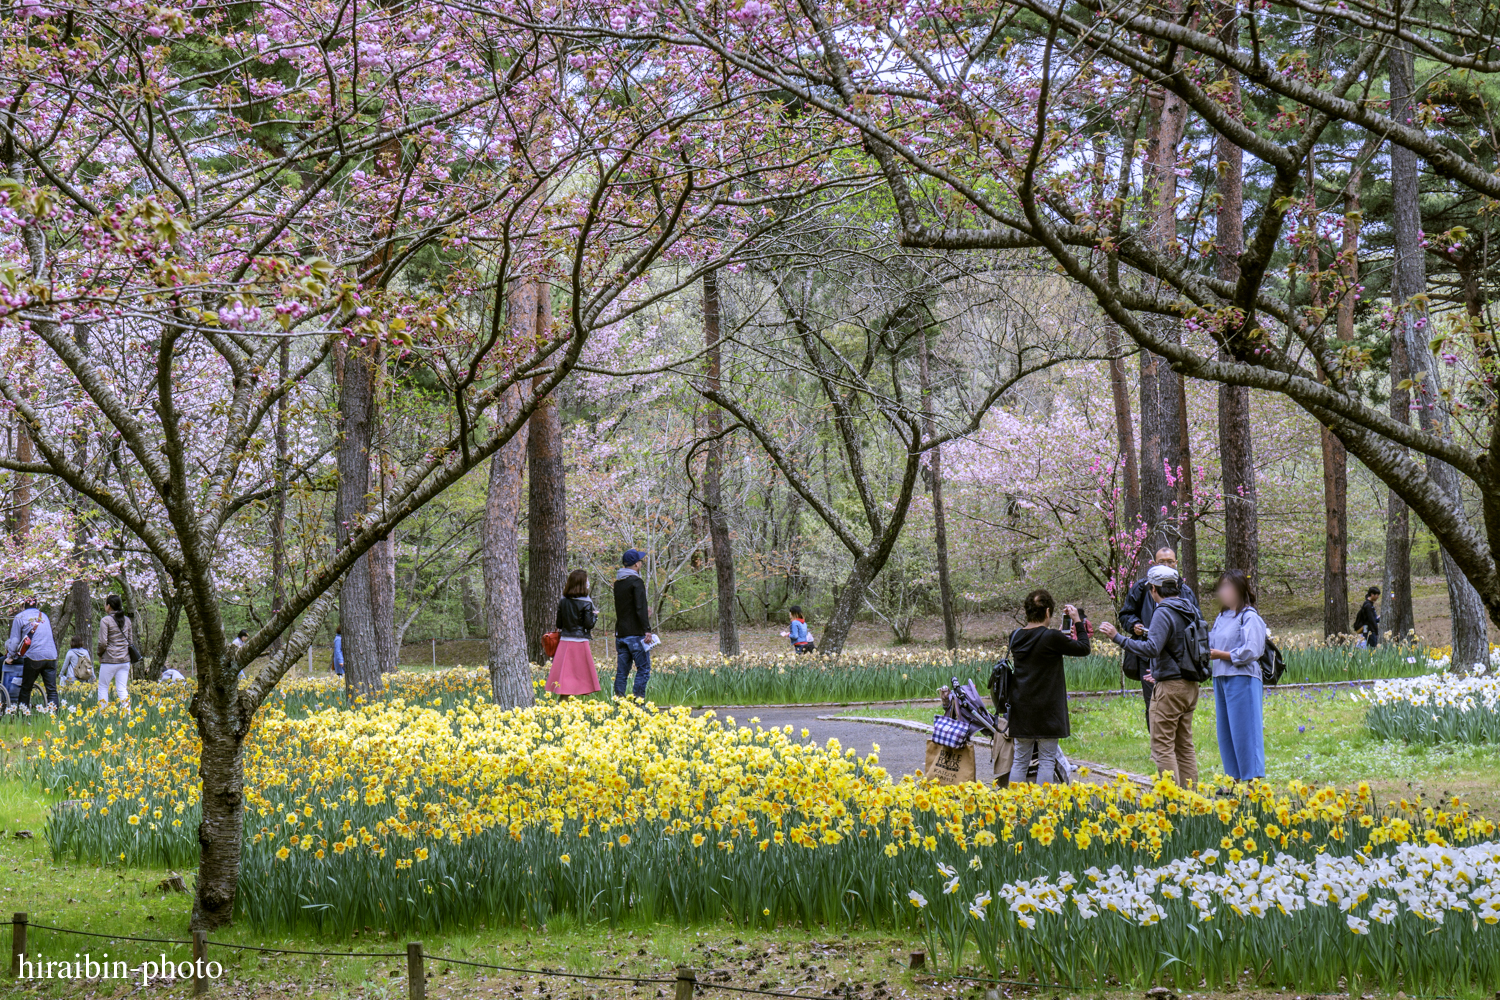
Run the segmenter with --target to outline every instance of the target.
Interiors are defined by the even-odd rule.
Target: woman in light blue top
[[[1254,608],[1255,596],[1249,580],[1241,570],[1228,570],[1221,575],[1216,586],[1216,595],[1223,609],[1215,621],[1209,636],[1211,655],[1218,741],[1224,774],[1241,781],[1265,777],[1262,697],[1263,687],[1260,660],[1266,649],[1267,626]]]

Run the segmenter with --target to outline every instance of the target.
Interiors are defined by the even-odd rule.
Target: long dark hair
[[[564,597],[577,597],[588,596],[588,572],[582,568],[571,571],[566,581],[563,593]]]
[[[106,605],[111,611],[118,628],[124,629],[126,617],[123,611],[123,602],[119,595],[111,594],[106,599]]]
[[[1235,588],[1240,602],[1240,610],[1249,607],[1253,607],[1256,603],[1256,594],[1248,577],[1244,571],[1236,569],[1230,569],[1222,572],[1215,586],[1215,591],[1227,581]]]

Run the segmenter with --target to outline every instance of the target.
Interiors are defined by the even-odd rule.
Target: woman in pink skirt
[[[590,644],[592,629],[596,621],[596,612],[589,595],[588,573],[582,569],[575,569],[569,575],[557,609],[556,626],[559,633],[559,642],[545,686],[546,690],[561,697],[592,694],[601,690]]]

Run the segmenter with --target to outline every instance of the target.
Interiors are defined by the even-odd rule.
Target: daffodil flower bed
[[[1352,697],[1368,705],[1365,724],[1377,738],[1429,743],[1500,743],[1500,678],[1495,675],[1462,677],[1445,674],[1377,682],[1370,688],[1355,692]]]
[[[297,718],[280,708],[266,709],[245,742],[245,841],[238,917],[258,926],[342,933],[368,925],[400,930],[502,922],[538,928],[560,914],[583,921],[639,919],[687,924],[728,919],[739,925],[910,927],[917,916],[906,895],[937,858],[972,854],[1000,881],[1092,866],[1148,864],[1170,854],[1219,848],[1233,860],[1279,850],[1306,859],[1327,850],[1389,852],[1402,843],[1466,844],[1489,837],[1495,827],[1458,806],[1439,812],[1410,801],[1381,807],[1367,787],[1346,791],[1257,784],[1220,799],[1162,784],[1147,791],[1126,782],[996,789],[980,784],[946,787],[890,779],[877,762],[836,746],[799,743],[795,733],[628,702],[570,701],[507,713],[477,697],[433,697],[425,705],[396,699],[355,708],[316,708]],[[37,778],[67,800],[54,809],[46,831],[54,856],[107,862],[193,864],[199,816],[196,731],[182,696],[141,699],[133,713],[92,709],[55,717],[25,749]]]
[[[979,853],[969,859],[966,872],[940,862],[928,870],[927,895],[913,888],[908,894],[934,949],[956,965],[971,942],[990,974],[1060,982],[1077,989],[1114,982],[1143,984],[1169,979],[1189,988],[1235,986],[1244,970],[1258,970],[1259,982],[1313,992],[1359,992],[1351,985],[1360,982],[1421,993],[1494,985],[1500,972],[1500,843],[1487,842],[1462,847],[1401,844],[1390,854],[1230,857],[1212,848],[1159,865],[1091,866],[1075,875],[1071,869],[1013,881],[995,875]]]

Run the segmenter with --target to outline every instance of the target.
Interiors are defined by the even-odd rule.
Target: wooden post
[[[432,638],[432,665],[435,669],[436,665],[436,638]]]
[[[924,969],[925,965],[925,952],[921,951],[910,952],[910,962],[909,969],[914,970]]]
[[[21,961],[27,950],[27,935],[28,915],[22,912],[13,914],[12,931],[12,956],[11,973],[13,977],[19,978],[21,970]]]
[[[208,990],[208,979],[204,971],[206,960],[207,939],[205,930],[192,930],[193,972],[193,996],[200,996],[206,994]]]
[[[694,969],[683,967],[678,967],[676,975],[676,983],[674,1000],[692,1000],[696,983],[696,975]]]
[[[407,955],[409,986],[409,1000],[425,1000],[425,976],[422,946],[421,942],[409,942],[407,946]]]

